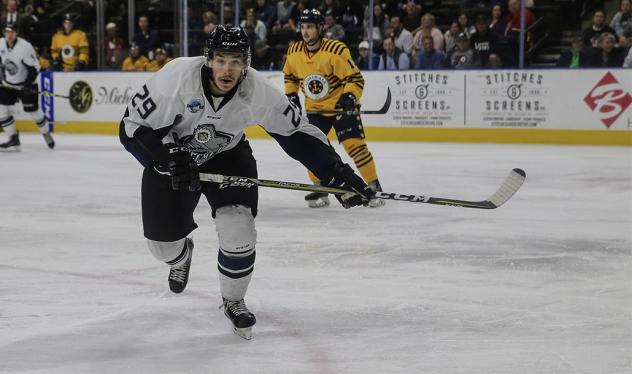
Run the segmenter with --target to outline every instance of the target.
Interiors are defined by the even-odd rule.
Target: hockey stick
[[[346,111],[346,112],[338,110],[308,111],[307,114],[316,114],[320,115],[335,114],[344,114],[349,116],[353,115],[364,114],[383,114],[387,113],[388,109],[390,108],[391,100],[391,93],[390,86],[387,90],[387,97],[383,107],[377,110],[362,110]]]
[[[45,91],[41,91],[31,90],[33,89],[29,90],[33,93],[37,93],[39,95],[45,96],[49,96],[67,99],[71,98],[68,96],[57,94]],[[21,88],[5,85],[0,85],[0,88],[4,88],[16,91],[22,91],[22,89]]]
[[[419,195],[412,195],[384,192],[377,192],[374,197],[389,200],[393,200],[451,206],[468,208],[485,209],[494,209],[500,206],[510,199],[521,187],[526,177],[526,173],[521,169],[515,168],[509,174],[498,190],[486,200],[478,201],[472,201],[425,196]],[[212,174],[200,173],[200,181],[217,183],[227,187],[232,186],[250,187],[255,186],[307,191],[337,194],[353,194],[354,192],[342,189],[323,186],[290,182],[260,179],[247,177],[229,176],[217,174]]]

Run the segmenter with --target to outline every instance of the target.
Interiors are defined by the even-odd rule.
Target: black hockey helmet
[[[16,23],[10,22],[6,24],[4,28],[4,31],[12,31],[17,32],[18,30]]]
[[[299,17],[299,26],[303,23],[312,23],[316,25],[317,27],[320,25],[324,25],[324,18],[320,11],[317,9],[305,9],[301,14]]]

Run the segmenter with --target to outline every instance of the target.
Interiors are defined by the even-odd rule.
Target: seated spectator
[[[296,8],[296,2],[292,0],[282,0],[277,3],[277,18],[271,31],[275,33],[284,32],[295,32],[297,28],[295,20],[299,17]]]
[[[233,8],[230,4],[224,4],[222,10],[223,8],[223,14],[219,17],[223,16],[223,23],[224,25],[233,26],[235,21],[235,14]]]
[[[519,0],[509,0],[508,3],[509,13],[506,15],[505,20],[506,24],[505,35],[512,33],[520,33],[521,27],[521,6]],[[525,8],[525,30],[529,29],[529,27],[536,21],[535,15],[529,8]]]
[[[632,68],[632,48],[630,48],[627,55],[624,60],[623,66],[621,67],[628,68]]]
[[[583,32],[583,41],[585,46],[589,46],[596,47],[598,38],[602,33],[609,33],[614,35],[616,33],[614,29],[607,25],[605,12],[602,10],[596,10],[594,13],[592,26],[587,28]]]
[[[340,40],[344,39],[345,35],[345,30],[341,25],[337,24],[335,16],[330,9],[325,16],[324,34],[326,38],[336,40]]]
[[[409,54],[411,53],[413,46],[413,35],[408,30],[404,29],[399,16],[392,16],[390,22],[390,27],[394,38],[395,46],[402,50],[404,53]]]
[[[251,66],[257,70],[261,71],[278,70],[280,69],[278,58],[276,54],[269,46],[264,40],[257,40],[254,44],[254,52],[252,58]]]
[[[340,23],[344,29],[353,29],[358,27],[360,23],[358,18],[357,11],[354,10],[351,3],[344,7],[343,12],[340,18]]]
[[[251,27],[254,31],[255,37],[256,35],[256,40],[266,40],[267,32],[266,26],[262,21],[257,19],[255,13],[254,8],[248,8],[246,11],[246,19],[242,20],[240,25],[242,28]]]
[[[382,53],[380,57],[378,66],[378,70],[408,70],[410,66],[410,60],[407,54],[395,45],[395,41],[393,36],[389,36],[384,39],[383,43],[384,53]]]
[[[74,28],[74,17],[70,14],[65,14],[63,20],[63,30],[54,33],[51,44],[51,53],[53,68],[57,71],[68,71],[83,70],[89,62],[89,47],[88,40],[84,32]]]
[[[505,36],[506,24],[505,18],[506,16],[503,8],[500,3],[495,3],[492,7],[491,14],[491,18],[489,26],[491,32],[499,36]]]
[[[483,15],[479,15],[475,25],[476,31],[470,38],[470,43],[474,49],[479,53],[483,67],[497,68],[502,67],[502,61],[498,50],[500,46],[498,36],[497,36],[489,31],[487,18]]]
[[[628,49],[632,48],[632,29],[626,29],[619,37],[618,47],[624,49],[624,55],[627,55]]]
[[[342,13],[340,5],[338,1],[339,0],[323,0],[319,8],[318,8],[323,15],[328,14],[326,13],[331,12],[336,19],[342,15]]]
[[[461,32],[458,21],[453,21],[450,26],[450,28],[446,31],[444,35],[445,51],[447,52],[453,49],[455,44],[456,38]]]
[[[268,0],[257,0],[256,3],[255,10],[256,18],[262,21],[266,27],[267,31],[271,29],[276,19],[276,8],[274,5],[270,4]]]
[[[425,13],[421,18],[421,25],[414,37],[413,42],[413,46],[411,54],[414,56],[423,48],[422,43],[422,39],[424,35],[429,35],[433,38],[434,48],[442,50],[444,49],[444,37],[442,32],[436,27],[435,22],[435,17],[429,13]]]
[[[146,67],[146,71],[154,71],[152,72],[158,71],[173,59],[169,57],[165,49],[161,48],[157,48],[154,52],[155,59],[149,63]]]
[[[589,67],[594,65],[593,61],[594,57],[590,52],[590,50],[585,48],[584,43],[584,38],[578,35],[573,37],[571,40],[571,48],[562,52],[556,64],[557,67],[572,68],[576,68]]]
[[[448,52],[445,62],[446,62],[446,67],[453,69],[476,69],[482,67],[480,57],[477,51],[470,47],[470,41],[466,34],[463,32],[457,36],[455,48]]]
[[[133,39],[133,43],[140,48],[140,53],[149,57],[149,58],[153,58],[153,51],[160,46],[159,43],[159,38],[158,31],[150,28],[150,23],[149,18],[145,15],[141,15],[138,19],[138,24],[139,30],[134,34]]]
[[[104,39],[104,44],[106,53],[105,60],[106,65],[113,69],[119,69],[121,65],[122,61],[122,54],[124,46],[124,42],[122,38],[118,36],[118,28],[115,22],[109,22],[106,26],[106,35]]]
[[[436,49],[434,47],[434,40],[431,36],[427,35],[422,38],[423,50],[418,53],[415,64],[414,69],[417,70],[435,70],[443,68],[445,56],[442,50]]]
[[[623,49],[615,46],[616,41],[616,37],[611,34],[604,33],[599,37],[598,42],[597,55],[596,62],[597,62],[596,66],[601,67],[622,67],[623,63],[625,57]]]
[[[464,13],[460,13],[457,19],[461,32],[466,34],[469,39],[476,30],[475,28],[472,24],[471,26],[470,20],[467,14],[463,12]]]
[[[422,18],[421,9],[418,5],[413,2],[407,2],[403,4],[404,10],[404,14],[401,20],[404,28],[411,32],[413,35],[420,30],[417,29],[420,28],[422,23]]]
[[[611,21],[610,25],[615,31],[617,36],[622,34],[626,28],[632,28],[632,0],[621,0],[620,5],[620,11],[617,12]]]
[[[145,71],[150,62],[149,62],[148,58],[141,54],[139,45],[132,44],[129,49],[129,54],[127,58],[123,61],[122,68],[123,71]]]
[[[360,42],[358,47],[359,55],[355,62],[356,66],[361,70],[370,70],[369,65],[369,50],[370,44],[366,41]],[[380,56],[375,54],[374,53],[373,60],[372,69],[377,69],[379,64],[379,60]]]
[[[381,45],[384,37],[388,34],[388,30],[390,26],[389,16],[385,14],[381,6],[377,1],[374,5],[373,24],[373,29],[371,33],[369,30],[369,26],[368,19],[364,20],[365,39],[369,39],[372,38],[374,45]]]
[[[7,0],[5,6],[3,15],[1,19],[0,26],[3,30],[6,25],[12,25],[17,28],[16,31],[22,36],[23,32],[24,32],[23,28],[25,20],[23,16],[18,13],[18,0]]]

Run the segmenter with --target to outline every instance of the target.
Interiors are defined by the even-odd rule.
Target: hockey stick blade
[[[417,195],[412,195],[384,192],[377,192],[375,197],[383,199],[460,207],[482,209],[494,209],[500,206],[510,199],[521,187],[526,177],[526,173],[521,169],[516,168],[512,170],[501,186],[489,199],[481,201],[472,201],[442,198]],[[217,174],[200,173],[200,180],[204,182],[220,183],[220,188],[231,187],[245,187],[249,188],[255,186],[304,191],[338,194],[353,194],[353,192],[342,189],[324,186],[291,182],[251,178],[249,177],[228,176]]]
[[[345,112],[341,111],[334,110],[332,111],[328,110],[320,111],[308,111],[307,114],[327,115],[336,114],[356,115],[361,114],[359,115],[366,114],[386,114],[390,108],[391,102],[391,93],[390,86],[387,90],[387,97],[383,106],[383,107],[377,110],[357,110]]]

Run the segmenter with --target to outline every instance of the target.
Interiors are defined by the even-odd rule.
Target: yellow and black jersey
[[[62,30],[55,33],[52,39],[51,48],[51,56],[53,60],[63,60],[64,71],[69,71],[73,70],[78,62],[81,61],[87,64],[89,59],[89,49],[88,40],[85,33],[79,30],[74,30],[69,34],[65,34]]]
[[[308,52],[305,43],[301,41],[295,43],[288,48],[287,57],[283,70],[286,94],[297,93],[300,87],[305,96],[305,105],[307,110],[334,110],[336,103],[341,95],[348,92],[352,93],[359,103],[364,85],[364,80],[360,71],[353,61],[348,48],[344,43],[334,40],[323,38],[319,49],[314,52]]]

